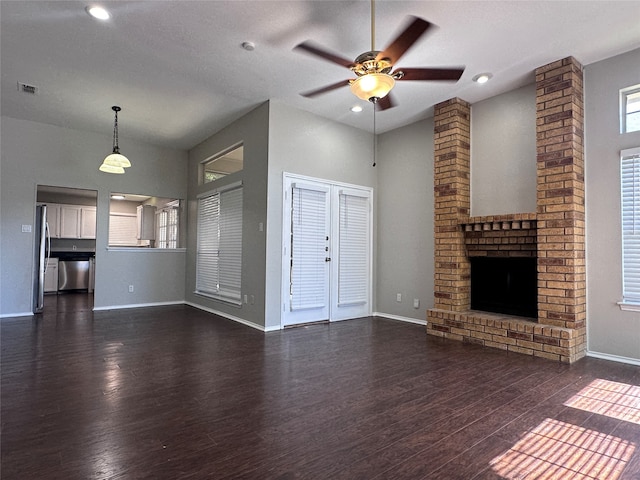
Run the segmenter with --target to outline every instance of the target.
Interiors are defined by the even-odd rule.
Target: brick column
[[[434,164],[435,278],[434,284],[435,308],[456,312],[467,311],[470,307],[470,265],[465,249],[464,234],[460,226],[461,219],[468,217],[470,209],[470,104],[456,97],[434,106]]]
[[[573,329],[576,335],[571,350],[571,362],[585,356],[586,308],[584,167],[583,146],[583,83],[582,66],[572,56],[536,69],[536,84],[537,182],[538,306],[540,323]]]

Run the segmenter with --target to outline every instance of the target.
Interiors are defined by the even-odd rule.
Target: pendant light
[[[120,153],[118,143],[118,113],[122,109],[118,106],[112,106],[112,109],[115,113],[113,141],[113,152],[105,158],[99,170],[107,173],[122,174],[124,173],[124,168],[127,168],[131,166],[130,161],[125,156]]]

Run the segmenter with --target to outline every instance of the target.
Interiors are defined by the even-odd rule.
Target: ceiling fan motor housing
[[[354,64],[351,69],[356,75],[361,76],[373,73],[383,73],[387,74],[391,72],[393,66],[389,58],[378,58],[380,51],[369,51],[360,55],[355,59]]]

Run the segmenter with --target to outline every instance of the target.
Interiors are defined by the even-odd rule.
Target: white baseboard
[[[5,318],[18,317],[31,316],[36,315],[32,312],[23,312],[19,313],[1,314],[0,315],[0,319]]]
[[[586,354],[587,356],[616,362],[629,364],[633,365],[640,366],[640,359],[638,359],[627,357],[597,352],[587,350]]]
[[[171,301],[167,302],[159,302],[145,303],[135,304],[117,305],[97,307],[94,306],[93,311],[99,311],[114,310],[135,308],[154,307],[159,306],[182,305],[186,303],[183,301]]]
[[[273,330],[272,326],[267,329],[264,327],[235,316],[229,314],[224,312],[219,311],[197,304],[190,302],[184,302],[185,304],[193,307],[228,319],[242,324],[264,332]],[[279,330],[279,327],[275,329]]]
[[[413,318],[389,314],[378,312],[374,312],[373,315],[374,316],[382,317],[394,320],[402,321],[404,322],[422,325],[426,326],[427,322],[426,320],[415,319]]]

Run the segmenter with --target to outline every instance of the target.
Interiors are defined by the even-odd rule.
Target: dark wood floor
[[[61,297],[40,316],[1,320],[1,479],[436,479],[640,479],[640,367],[587,358],[571,366],[429,337],[423,327],[376,317],[286,330],[267,334],[187,306],[180,306],[92,312],[90,297],[83,295],[74,309],[72,296]]]

